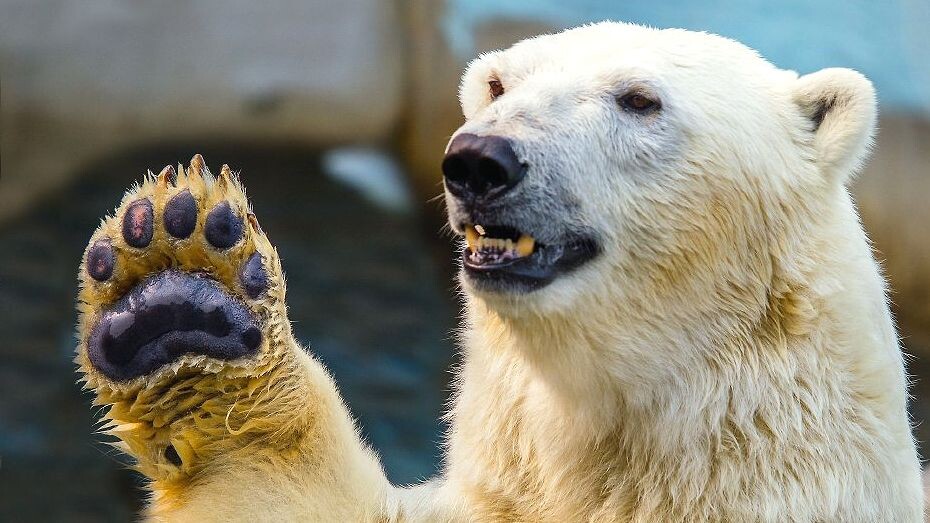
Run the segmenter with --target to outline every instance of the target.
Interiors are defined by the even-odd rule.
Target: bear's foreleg
[[[90,241],[80,272],[79,313],[77,362],[87,387],[96,393],[95,403],[105,407],[101,431],[119,438],[115,445],[135,458],[137,469],[150,479],[149,518],[179,520],[293,520],[359,521],[392,519],[391,490],[376,456],[363,443],[326,369],[294,341],[286,314],[284,281],[277,253],[250,210],[242,187],[226,166],[214,178],[197,154],[187,170],[168,167],[128,191],[115,214],[104,219]]]

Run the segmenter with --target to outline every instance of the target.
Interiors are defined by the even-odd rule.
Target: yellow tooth
[[[522,257],[531,255],[533,251],[535,244],[535,240],[531,236],[527,235],[521,235],[517,242],[516,249],[518,255]]]
[[[467,245],[471,252],[475,252],[479,249],[480,239],[477,232],[473,226],[467,226],[465,230],[465,234]]]
[[[513,250],[514,246],[512,240],[506,238],[505,243],[505,250],[509,252]]]

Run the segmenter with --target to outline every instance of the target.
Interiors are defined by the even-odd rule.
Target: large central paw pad
[[[91,363],[111,380],[124,380],[147,374],[185,354],[197,354],[221,360],[229,360],[253,355],[260,346],[262,336],[255,320],[247,307],[221,288],[218,283],[201,275],[170,270],[145,279],[104,313],[93,329],[88,342],[88,353]]]

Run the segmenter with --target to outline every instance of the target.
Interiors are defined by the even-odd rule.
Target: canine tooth
[[[528,256],[532,254],[535,244],[534,238],[528,235],[521,235],[517,242],[516,247],[517,254],[522,257],[523,256]]]
[[[476,252],[480,246],[480,239],[477,232],[473,226],[467,226],[465,230],[466,243],[469,249],[472,253]]]
[[[486,233],[485,229],[479,224],[475,224],[474,227],[478,234],[482,236],[484,236]]]

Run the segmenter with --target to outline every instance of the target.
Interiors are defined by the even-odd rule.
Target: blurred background
[[[283,258],[295,331],[329,365],[369,441],[381,452],[390,479],[402,484],[431,476],[438,467],[441,413],[455,351],[451,333],[460,308],[453,295],[451,241],[439,231],[442,221],[439,162],[448,138],[461,121],[456,98],[457,80],[466,62],[480,52],[505,47],[524,37],[590,21],[611,19],[716,32],[751,45],[778,66],[806,73],[828,66],[853,67],[873,79],[881,99],[881,126],[873,159],[854,185],[863,220],[890,279],[895,310],[914,379],[912,410],[921,442],[930,437],[930,315],[930,31],[930,4],[925,0],[839,0],[770,2],[765,0],[618,2],[611,0],[526,0],[370,0],[253,2],[244,0],[82,0],[0,0],[0,435],[0,520],[127,521],[140,508],[141,482],[93,431],[95,416],[74,378],[75,275],[87,239],[103,213],[115,207],[124,189],[144,173],[203,153],[214,172],[222,162],[239,171],[264,227]]]

